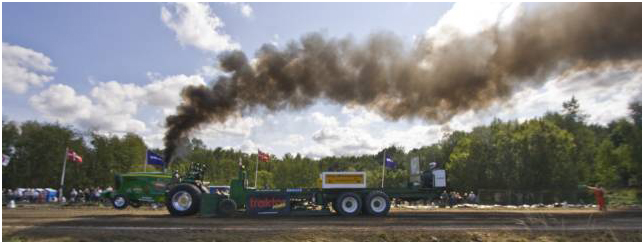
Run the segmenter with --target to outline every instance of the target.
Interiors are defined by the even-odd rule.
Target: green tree
[[[57,124],[43,124],[33,121],[30,121],[20,124],[20,135],[15,141],[15,151],[8,172],[12,172],[8,175],[9,181],[13,185],[23,187],[55,187],[59,186],[65,156],[65,148],[67,147],[81,155],[85,155],[87,151],[82,137],[70,129],[61,126]],[[69,162],[67,170],[67,177],[75,177],[82,172],[79,164]],[[66,184],[78,180],[78,178],[66,179]]]
[[[596,174],[599,181],[602,184],[606,186],[617,186],[619,183],[619,179],[618,168],[615,155],[613,153],[614,148],[612,144],[609,140],[605,139],[600,145],[598,149],[596,158],[597,166],[597,170]]]
[[[15,179],[18,173],[15,165],[16,159],[14,154],[15,152],[15,147],[16,143],[19,139],[20,134],[19,129],[15,122],[12,121],[6,122],[3,119],[2,128],[2,154],[10,157],[10,163],[8,167],[4,168],[2,176],[3,178],[3,185],[6,187],[15,187],[14,182],[10,179]]]
[[[258,172],[258,188],[263,189],[270,189],[275,188],[274,179],[274,174],[265,170],[261,170],[259,171]]]

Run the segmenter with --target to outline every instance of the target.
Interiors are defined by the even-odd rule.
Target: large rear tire
[[[350,192],[346,192],[341,194],[336,200],[336,204],[337,208],[336,210],[340,215],[345,216],[355,216],[361,214],[362,201],[360,197],[355,193]]]
[[[194,215],[199,211],[201,202],[201,191],[195,186],[191,184],[183,184],[179,184],[172,188],[166,197],[166,206],[171,215],[178,216],[183,216]]]
[[[383,216],[387,215],[390,209],[391,203],[389,198],[387,194],[381,191],[372,191],[365,197],[364,204],[364,212],[370,215],[377,216]]]
[[[128,207],[129,203],[128,199],[123,195],[119,194],[118,194],[112,198],[112,204],[115,209],[122,210]]]

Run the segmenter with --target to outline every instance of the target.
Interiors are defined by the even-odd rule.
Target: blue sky
[[[444,18],[449,11],[463,14],[465,9],[487,11],[494,15],[499,6],[454,6],[450,3],[223,3],[198,4],[190,7],[173,4],[149,3],[2,3],[3,71],[2,110],[3,120],[24,120],[55,121],[109,134],[121,134],[131,131],[142,135],[150,147],[160,147],[164,130],[163,121],[180,101],[179,92],[183,86],[191,84],[207,84],[217,76],[216,57],[222,50],[238,47],[251,58],[260,45],[268,43],[282,47],[289,41],[299,39],[303,34],[320,31],[329,37],[341,38],[350,35],[359,41],[375,31],[391,31],[411,46],[416,37],[426,35],[432,27],[449,24],[450,18]],[[281,155],[287,152],[301,153],[312,157],[369,153],[391,144],[401,145],[408,149],[434,143],[448,130],[468,130],[477,125],[488,123],[495,117],[506,119],[526,119],[560,108],[561,103],[574,95],[581,99],[582,107],[589,110],[593,122],[604,123],[625,114],[627,101],[641,95],[641,63],[638,71],[627,68],[607,71],[603,74],[595,75],[592,79],[609,79],[615,73],[621,73],[622,80],[606,90],[583,89],[573,82],[564,82],[556,77],[539,87],[521,88],[508,103],[495,104],[486,110],[465,112],[445,124],[416,120],[386,121],[367,109],[320,103],[302,111],[271,114],[261,112],[242,116],[223,125],[210,125],[193,135],[203,140],[211,147],[230,147],[247,151],[260,149]],[[464,32],[476,30],[487,17],[464,15],[456,24],[463,27]],[[603,110],[589,109],[596,106],[605,107],[614,113],[608,117]],[[169,19],[162,18],[164,9],[168,13]],[[596,99],[598,93],[605,94],[606,98]],[[512,99],[525,101],[517,105]]]
[[[55,61],[55,66],[60,68],[56,75],[57,79],[83,83],[89,75],[101,80],[113,79],[122,82],[145,83],[147,71],[154,71],[164,75],[189,73],[204,65],[212,65],[210,58],[216,57],[211,53],[205,53],[194,48],[178,45],[173,33],[160,19],[161,4],[155,3],[4,3],[3,8],[3,41],[22,45],[46,54]],[[243,51],[251,55],[263,44],[271,41],[276,33],[281,41],[297,39],[304,33],[316,31],[325,31],[331,36],[343,37],[350,34],[358,38],[363,37],[374,31],[388,30],[411,40],[411,36],[422,34],[428,26],[432,26],[451,5],[447,3],[409,3],[405,4],[381,3],[252,3],[253,15],[245,18],[234,5],[223,3],[210,3],[211,8],[225,24],[224,32],[241,45]],[[89,91],[89,87],[78,83],[77,92]]]

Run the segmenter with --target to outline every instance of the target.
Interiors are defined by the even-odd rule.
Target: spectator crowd
[[[18,203],[34,203],[59,202],[57,191],[51,188],[22,188],[10,189],[2,188],[2,202],[5,204],[12,200]],[[99,202],[101,199],[101,193],[114,190],[109,186],[106,188],[97,187],[79,188],[80,189],[73,188],[65,194],[63,196],[60,202],[79,203],[86,203]]]
[[[454,205],[463,204],[479,204],[479,197],[472,191],[468,192],[470,193],[465,192],[462,194],[455,191],[448,192],[444,190],[440,197],[441,206],[446,206],[453,207]]]

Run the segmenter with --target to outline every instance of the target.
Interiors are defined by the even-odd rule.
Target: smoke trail
[[[182,91],[183,103],[177,107],[177,114],[166,118],[168,130],[164,139],[166,160],[171,161],[180,140],[202,124],[214,122],[222,123],[235,113],[261,107],[274,111],[288,109],[295,110],[305,108],[321,98],[340,104],[361,105],[378,112],[387,119],[416,118],[444,122],[460,112],[488,107],[493,102],[508,98],[516,84],[528,82],[535,83],[543,82],[548,75],[574,70],[593,69],[612,65],[635,64],[641,69],[641,3],[568,3],[564,4],[548,4],[518,16],[507,27],[493,26],[473,36],[450,36],[448,43],[441,43],[430,37],[421,40],[407,50],[400,39],[389,33],[374,33],[363,43],[357,43],[348,38],[342,39],[327,38],[318,32],[305,35],[297,42],[291,42],[282,50],[270,45],[264,45],[256,54],[257,62],[252,64],[241,51],[226,52],[219,57],[221,68],[227,75],[219,77],[212,87],[190,86]]]

